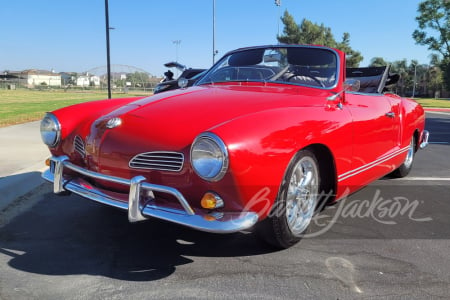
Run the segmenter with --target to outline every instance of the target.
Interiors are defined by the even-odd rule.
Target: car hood
[[[193,87],[189,89],[164,93],[136,101],[111,113],[107,118],[116,117],[122,118],[123,124],[115,131],[122,130],[129,132],[138,131],[150,139],[172,147],[180,148],[190,144],[199,133],[212,129],[221,124],[246,115],[281,107],[294,106],[324,105],[327,92],[318,92],[312,89],[305,89],[268,86],[246,86],[228,85],[222,86]]]
[[[325,98],[331,92],[307,88],[272,86],[215,85],[217,86],[193,87],[188,89],[171,91],[138,100],[123,106],[93,121],[90,126],[90,131],[85,140],[87,157],[87,164],[93,170],[114,174],[119,170],[126,170],[130,159],[140,153],[159,151],[179,152],[188,155],[191,144],[197,135],[205,131],[214,131],[214,128],[238,118],[263,111],[289,106],[323,106],[326,102]],[[117,126],[110,127],[107,122],[115,118],[121,118]],[[258,124],[248,124],[248,126],[258,126]]]

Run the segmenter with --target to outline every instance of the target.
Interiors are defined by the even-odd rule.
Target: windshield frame
[[[321,46],[303,45],[287,45],[282,44],[243,48],[231,51],[226,54],[203,75],[201,79],[197,81],[195,85],[203,85],[220,83],[249,82],[275,83],[310,87],[329,90],[336,88],[340,80],[340,57],[338,53],[335,49]],[[328,56],[323,56],[323,59],[332,60],[327,68],[324,61],[322,65],[318,65],[321,61],[321,53],[332,54]],[[258,77],[241,76],[251,72],[258,73]],[[296,51],[303,54],[307,54],[305,58],[296,56],[292,56]],[[313,72],[325,77],[314,78]],[[301,66],[296,64],[292,64],[292,62],[304,64]],[[296,81],[288,80],[288,75]],[[311,64],[307,65],[308,59],[311,59]],[[297,74],[298,70],[303,70],[301,74]],[[317,52],[318,56],[310,55]],[[220,79],[218,74],[225,77]],[[318,72],[327,73],[327,75],[321,74]]]

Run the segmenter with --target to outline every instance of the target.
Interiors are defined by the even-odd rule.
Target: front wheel
[[[261,222],[258,229],[258,233],[264,240],[278,248],[287,248],[297,243],[302,237],[310,223],[316,208],[318,202],[320,182],[319,167],[317,159],[313,152],[305,149],[298,152],[289,165],[280,188],[278,195],[270,214],[265,220]]]
[[[410,143],[408,147],[407,154],[405,160],[400,167],[395,170],[391,173],[393,177],[401,178],[407,176],[411,170],[412,168],[415,154],[416,144],[414,136],[413,136]]]

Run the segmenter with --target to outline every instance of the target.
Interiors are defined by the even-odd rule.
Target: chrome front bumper
[[[258,220],[258,215],[253,212],[223,212],[209,213],[195,212],[180,192],[175,188],[148,183],[145,177],[141,176],[132,177],[130,180],[117,177],[109,176],[87,170],[70,163],[67,156],[50,157],[50,168],[43,173],[42,177],[46,180],[53,183],[53,191],[57,194],[67,191],[69,191],[91,200],[128,211],[128,218],[130,222],[135,222],[144,220],[150,217],[153,217],[186,226],[203,231],[217,233],[228,233],[235,232],[247,229],[253,226]],[[128,201],[122,201],[112,194],[108,194],[93,186],[81,178],[77,177],[73,178],[65,178],[64,173],[64,169],[69,169],[86,177],[92,178],[122,185],[129,186]],[[150,203],[143,203],[143,196],[146,191],[146,195],[156,192],[166,193],[175,197],[179,202],[184,210],[157,206]]]

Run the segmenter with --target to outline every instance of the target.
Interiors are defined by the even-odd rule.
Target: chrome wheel
[[[410,143],[407,154],[406,158],[404,162],[404,166],[407,168],[409,168],[411,167],[413,162],[415,149],[414,148],[415,144],[414,143],[414,138],[412,138]]]
[[[277,198],[268,217],[262,221],[258,223],[257,230],[258,235],[263,238],[266,242],[278,248],[286,249],[292,246],[301,240],[311,221],[318,203],[320,199],[319,194],[323,189],[321,177],[321,169],[316,155],[311,149],[303,149],[296,153],[287,167]]]
[[[407,176],[411,170],[414,162],[415,151],[416,141],[415,137],[413,136],[407,150],[407,154],[405,159],[403,163],[395,170],[390,174],[394,177],[401,178]]]
[[[285,213],[287,224],[293,235],[300,236],[307,228],[313,216],[317,202],[318,192],[318,168],[316,162],[312,157],[304,156],[296,163],[289,179],[289,183],[286,198],[286,209]]]

